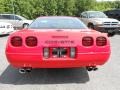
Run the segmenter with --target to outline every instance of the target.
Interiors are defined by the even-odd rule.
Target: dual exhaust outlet
[[[33,68],[22,68],[20,69],[19,70],[20,75],[21,74],[30,73],[32,69]],[[99,69],[95,66],[89,66],[85,68],[88,70],[86,71],[95,71]]]
[[[97,71],[99,69],[95,66],[90,66],[86,67],[87,71]]]
[[[19,71],[20,74],[30,73],[32,69],[33,68],[20,68]]]

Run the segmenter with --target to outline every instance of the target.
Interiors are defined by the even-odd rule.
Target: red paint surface
[[[81,67],[92,66],[103,65],[109,59],[110,53],[110,43],[108,38],[107,35],[96,31],[88,30],[54,30],[50,29],[46,30],[42,29],[44,30],[22,30],[11,34],[8,40],[6,48],[6,56],[10,64],[18,68],[24,67],[41,68],[66,68]],[[65,57],[67,58],[51,58],[45,59],[43,56],[43,48],[46,47],[75,47],[77,52],[76,51],[76,56],[73,60],[73,58]],[[38,42],[37,46],[33,47],[28,47],[25,42],[25,39],[29,36],[33,36],[37,38]],[[15,47],[11,45],[10,41],[13,36],[19,36],[22,38],[23,42],[21,47]],[[93,37],[94,41],[94,43],[92,46],[86,47],[82,45],[82,38],[86,36],[88,36]],[[96,38],[100,36],[103,36],[107,38],[107,45],[103,46],[97,46],[96,43]],[[64,41],[74,41],[74,43],[45,43],[48,41],[55,41],[59,42]]]

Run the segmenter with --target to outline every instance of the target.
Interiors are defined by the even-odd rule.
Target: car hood
[[[118,20],[110,18],[93,18],[93,20],[103,22],[120,22]]]

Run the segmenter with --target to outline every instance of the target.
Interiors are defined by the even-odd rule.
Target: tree
[[[40,16],[57,15],[59,16],[63,15],[70,16],[79,16],[81,12],[89,10],[98,10],[102,11],[118,8],[120,8],[120,1],[118,0],[119,1],[109,2],[110,1],[102,2],[98,2],[95,0],[0,0],[0,13],[14,13],[25,17],[29,19],[33,19]]]
[[[74,14],[75,6],[75,1],[73,0],[66,0],[64,3],[64,7],[65,7],[63,11],[64,11],[64,15],[71,16],[75,15]]]
[[[89,10],[92,10],[96,2],[96,0],[75,0],[76,2],[75,1],[76,10],[75,15],[78,16],[79,16],[81,12]]]

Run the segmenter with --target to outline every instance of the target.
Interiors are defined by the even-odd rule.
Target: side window
[[[16,20],[23,20],[17,16],[15,16]]]
[[[10,19],[10,15],[0,15],[0,19]]]
[[[11,15],[11,20],[21,20],[21,18],[17,17],[19,16]]]
[[[81,18],[87,18],[87,16],[88,18],[87,13],[82,13],[81,16]]]
[[[15,20],[23,20],[17,16],[15,16]]]
[[[2,15],[0,15],[0,19],[3,19]]]

